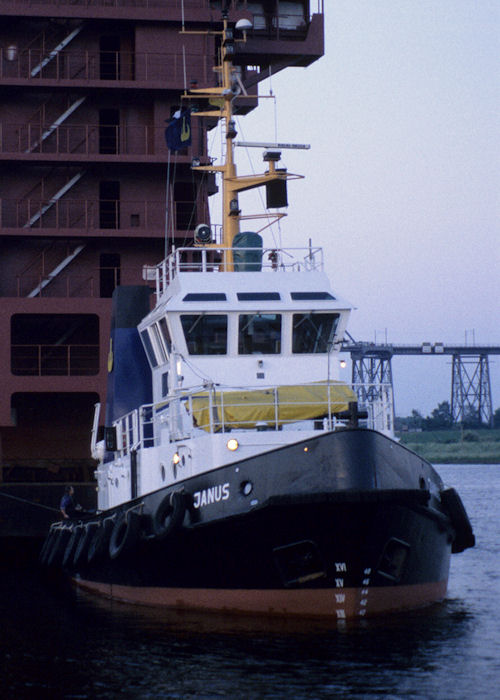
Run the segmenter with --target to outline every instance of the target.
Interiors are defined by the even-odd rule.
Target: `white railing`
[[[154,430],[154,408],[153,404],[147,404],[128,413],[113,423],[116,430],[116,442],[117,450],[122,456],[128,454],[132,451],[148,447],[152,447],[155,443]]]
[[[358,407],[368,412],[368,427],[388,435],[393,435],[394,431],[394,408],[393,389],[392,384],[388,383],[374,384],[362,384],[358,383],[351,386],[358,397]]]
[[[356,425],[376,430],[387,435],[393,434],[393,414],[392,387],[388,385],[378,385],[379,391],[372,401],[357,404],[357,413],[365,416],[360,418],[345,410],[350,399],[348,390],[344,399],[336,395],[342,384],[316,384],[295,387],[277,386],[266,389],[238,388],[223,389],[209,385],[187,392],[182,392],[161,404],[148,404],[130,412],[114,422],[117,450],[123,456],[135,450],[159,445],[162,428],[167,429],[171,440],[191,438],[203,434],[220,434],[236,430],[271,431],[295,429],[300,430],[331,431],[342,427]],[[353,389],[366,391],[375,385],[356,385]],[[314,395],[318,390],[325,391],[323,396]],[[306,390],[302,396],[300,390]]]
[[[216,273],[225,269],[223,260],[227,253],[237,251],[241,253],[255,254],[259,252],[258,261],[252,260],[244,261],[234,264],[234,271],[296,272],[323,271],[324,267],[323,251],[321,247],[298,248],[251,248],[197,247],[190,246],[176,249],[155,268],[156,284],[156,290],[158,299],[164,294],[169,284],[179,273],[188,272],[211,272]]]

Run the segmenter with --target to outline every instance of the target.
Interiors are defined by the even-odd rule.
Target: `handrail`
[[[40,297],[79,298],[92,298],[101,297],[102,289],[102,276],[105,276],[106,291],[103,296],[109,296],[113,288],[119,284],[122,279],[127,279],[129,283],[144,284],[149,283],[149,278],[145,274],[143,266],[130,267],[112,266],[95,267],[86,270],[84,273],[66,272],[61,273],[52,285],[40,291]],[[9,297],[24,297],[33,289],[39,285],[47,277],[45,273],[26,272],[22,274],[3,277],[3,287],[0,298]]]
[[[93,8],[106,7],[106,9],[116,7],[122,8],[124,7],[150,9],[175,8],[180,9],[184,3],[188,5],[194,5],[200,8],[210,8],[210,0],[175,0],[71,0],[71,7]],[[5,5],[14,5],[18,7],[25,5],[29,7],[36,6],[62,7],[67,8],[68,0],[0,0],[0,8]],[[316,0],[319,2],[323,0]]]
[[[211,8],[211,0],[191,0],[187,3],[186,0],[71,0],[71,7],[96,8],[102,7],[111,8],[132,8],[136,11],[138,8],[147,9],[181,9],[184,5],[188,7],[191,6],[202,9],[207,9]],[[0,0],[0,7],[5,5],[26,6],[31,7],[35,4],[38,6],[61,7],[67,8],[68,0],[27,0]],[[313,0],[311,0],[311,14],[316,13],[323,14],[324,10],[324,0],[315,0],[316,10],[313,10]],[[241,2],[236,0],[230,0],[230,9],[245,9]]]
[[[131,82],[135,84],[158,82],[164,87],[168,85],[175,87],[183,81],[184,59],[182,52],[163,53],[149,52],[119,51],[102,52],[98,50],[60,50],[49,63],[44,64],[45,53],[40,49],[21,50],[12,58],[7,54],[8,48],[2,47],[0,51],[0,79],[26,80],[31,84],[37,84],[41,80],[83,82]],[[203,81],[208,81],[210,76],[208,56],[193,53],[186,59]],[[33,73],[36,67],[38,72]]]
[[[155,230],[164,234],[164,201],[154,200],[128,200],[71,199],[65,196],[57,200],[49,198],[38,198],[0,199],[1,218],[0,228],[24,228],[27,221],[33,220],[30,229],[56,228],[65,228],[97,231],[105,229],[124,230],[122,229]],[[187,231],[190,223],[187,212],[195,208],[194,225],[199,217],[196,203],[191,200],[177,200],[171,213],[175,230]]]
[[[24,124],[8,123],[3,124],[0,145],[0,153],[11,154],[22,154],[26,156],[41,154],[50,155],[98,155],[103,154],[107,156],[118,155],[135,155],[139,156],[158,155],[165,155],[166,151],[164,136],[164,127],[149,125],[71,123],[73,124],[48,124],[41,121],[36,123],[28,122]]]
[[[186,247],[178,248],[164,260],[156,266],[156,279],[157,287],[156,292],[159,299],[165,293],[168,285],[179,273],[190,272],[217,272],[221,270],[224,253],[230,249],[216,245],[209,247]],[[249,269],[260,267],[263,271],[280,272],[300,272],[323,271],[324,267],[323,251],[321,247],[273,248],[264,248],[260,249],[243,247],[238,247],[238,252],[251,253],[261,252],[260,262],[240,263],[243,268],[247,265]],[[230,273],[237,272],[239,268],[235,264],[235,269]]]
[[[187,439],[204,434],[222,434],[239,430],[255,432],[287,430],[295,426],[297,430],[312,429],[316,431],[331,431],[349,424],[349,419],[342,416],[346,400],[335,400],[331,392],[344,385],[337,382],[302,384],[299,388],[309,389],[328,388],[326,406],[320,409],[317,418],[287,417],[291,409],[308,409],[319,405],[308,396],[294,400],[285,393],[283,398],[279,390],[295,387],[279,386],[269,387],[265,390],[255,387],[222,387],[211,385],[194,388],[188,391],[181,391],[160,404],[147,404],[124,415],[113,423],[117,433],[118,452],[123,456],[135,449],[157,446],[161,424],[169,424],[171,439]],[[383,384],[378,395],[372,401],[358,404],[358,409],[367,411],[367,418],[360,421],[360,425],[389,434],[393,431],[392,405],[392,386]],[[262,408],[262,392],[268,392],[270,399],[268,404],[270,411],[268,420],[257,421],[255,416],[246,418],[238,414],[238,409],[244,408],[246,412]],[[205,401],[203,407],[195,404],[201,398]],[[252,393],[255,393],[255,403],[251,403]],[[352,390],[359,390],[361,385],[355,385]],[[366,391],[373,385],[363,385]],[[200,416],[204,416],[204,422],[198,422]],[[244,394],[246,400],[237,398]],[[177,431],[173,424],[177,421]]]
[[[143,266],[128,267],[118,266],[93,266],[81,272],[65,271],[59,274],[49,287],[40,290],[40,297],[77,298],[96,298],[110,296],[112,291],[122,280],[126,280],[128,284],[148,284],[152,287],[152,282]],[[2,281],[2,290],[0,294],[0,298],[11,297],[25,297],[47,277],[40,267],[40,272],[31,271],[4,277]],[[103,292],[103,283],[105,288]]]

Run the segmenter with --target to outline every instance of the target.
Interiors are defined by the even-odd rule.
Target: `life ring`
[[[152,525],[154,537],[161,540],[167,537],[179,527],[183,521],[186,509],[186,501],[183,493],[174,491],[166,495],[159,505],[154,513],[152,520]]]
[[[138,540],[139,536],[141,517],[139,513],[135,511],[129,511],[120,515],[115,523],[110,537],[108,549],[110,558],[115,560],[122,553],[131,549]]]
[[[459,553],[470,547],[475,546],[475,538],[470,521],[460,496],[454,488],[449,488],[441,491],[441,503],[449,515],[452,525],[455,530],[455,537],[452,544],[452,553]]]
[[[87,551],[87,561],[90,563],[98,558],[107,551],[109,539],[114,525],[114,516],[109,518],[108,518],[101,522],[99,527],[94,532]]]
[[[98,527],[98,523],[92,522],[84,525],[74,552],[73,559],[73,565],[77,567],[81,564],[87,562],[87,554],[90,543],[93,536]]]
[[[83,525],[77,525],[73,527],[65,549],[63,555],[62,562],[63,568],[73,561],[73,555],[74,551],[83,529]]]
[[[57,565],[61,560],[70,537],[72,528],[68,527],[61,527],[54,539],[53,544],[47,556],[47,565],[52,566]]]

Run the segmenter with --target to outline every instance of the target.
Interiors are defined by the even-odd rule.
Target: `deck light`
[[[234,451],[238,449],[239,445],[238,439],[232,438],[227,441],[227,447],[230,451]]]
[[[346,361],[342,359],[340,362],[340,366],[341,368],[345,368],[346,366]]]
[[[173,456],[172,462],[176,465],[180,462],[180,457],[178,453],[176,452]]]
[[[253,24],[250,20],[246,18],[242,18],[236,22],[235,28],[237,31],[241,31],[243,32],[247,30],[249,30],[253,28]]]

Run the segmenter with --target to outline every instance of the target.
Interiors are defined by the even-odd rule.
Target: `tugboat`
[[[91,442],[97,470],[98,511],[51,525],[39,558],[44,566],[62,568],[79,587],[122,601],[181,609],[344,620],[414,608],[440,600],[445,596],[451,555],[474,545],[472,528],[460,498],[454,488],[446,488],[433,466],[391,438],[390,406],[361,405],[354,390],[339,380],[339,356],[351,307],[334,292],[325,273],[321,248],[267,249],[259,232],[239,229],[246,218],[239,209],[238,193],[265,186],[270,208],[286,205],[286,180],[296,176],[279,167],[281,145],[267,145],[264,156],[266,170],[262,175],[237,176],[234,158],[236,130],[233,115],[243,85],[231,60],[236,28],[223,15],[217,87],[187,90],[170,135],[188,138],[191,100],[214,104],[225,131],[226,154],[223,165],[195,164],[193,168],[222,175],[223,226],[218,239],[208,225],[197,226],[192,246],[174,249],[154,270],[156,289],[152,311],[149,286],[119,287],[114,292],[104,439],[97,441],[100,408],[97,404]]]

